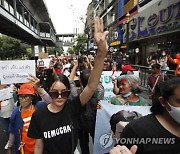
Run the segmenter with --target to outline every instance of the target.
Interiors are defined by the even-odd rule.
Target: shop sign
[[[132,41],[136,39],[142,38],[150,36],[155,35],[166,32],[175,30],[180,28],[180,22],[179,24],[180,14],[180,1],[178,2],[170,5],[163,9],[159,9],[161,10],[157,13],[152,13],[148,16],[141,16],[141,13],[139,13],[139,16],[135,18],[134,16],[134,21],[138,20],[137,21],[137,29],[136,27],[134,31],[133,28],[135,27],[131,28],[129,41]],[[147,24],[146,25],[146,26],[143,25]]]
[[[114,47],[110,47],[109,50],[111,52],[113,52],[114,51]]]
[[[119,39],[118,38],[118,32],[115,32],[114,35],[115,40]]]
[[[110,46],[115,46],[120,44],[120,41],[115,41],[111,43]]]
[[[173,12],[174,5],[170,5],[165,9],[159,11],[159,14],[154,13],[148,17],[147,24],[150,27],[147,27],[143,30],[140,29],[141,26],[143,22],[144,17],[138,17],[138,38],[143,37],[150,36],[148,35],[153,35],[164,32],[176,29],[180,26],[180,24],[176,21],[169,23],[169,22],[172,18],[174,11]],[[178,8],[178,12],[175,15],[175,19],[178,19],[180,16],[180,2],[179,2],[176,4]],[[158,26],[156,26],[159,21],[162,24]],[[163,25],[162,25],[163,23],[167,23]]]

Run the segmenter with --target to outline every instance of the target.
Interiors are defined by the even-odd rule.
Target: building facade
[[[104,21],[105,29],[109,30],[110,33],[108,42],[111,50],[116,52],[121,51],[126,52],[126,43],[128,40],[129,48],[129,53],[134,52],[139,59],[136,64],[146,65],[146,57],[153,51],[168,49],[175,54],[180,52],[180,41],[179,37],[180,31],[180,21],[179,23],[180,15],[180,1],[178,0],[118,0],[96,0],[96,6],[94,10],[94,16],[98,16],[102,17]],[[130,15],[127,21],[127,16],[128,12]],[[127,39],[126,36],[130,36]],[[138,53],[135,52],[138,51]]]
[[[97,4],[94,11],[94,16],[98,16],[102,18],[103,18],[105,29],[109,31],[109,35],[108,42],[110,46],[110,51],[113,52],[118,50],[119,49],[120,41],[122,38],[120,34],[120,30],[118,26],[118,21],[119,17],[118,12],[118,1],[116,0],[99,0]]]

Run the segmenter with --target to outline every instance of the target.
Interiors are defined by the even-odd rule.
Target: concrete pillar
[[[44,50],[44,46],[38,45],[39,50],[39,54],[41,52],[46,52]]]
[[[45,44],[44,47],[44,52],[47,53],[47,48]]]
[[[45,52],[44,49],[44,47],[40,45],[31,45],[32,52],[32,56],[39,56],[39,53],[44,52]]]
[[[32,55],[33,58],[35,55],[35,46],[33,45],[31,45]]]

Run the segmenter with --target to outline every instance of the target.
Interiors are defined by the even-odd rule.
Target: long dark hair
[[[69,91],[70,89],[70,85],[69,80],[66,76],[62,74],[57,74],[59,75],[55,74],[57,75],[52,75],[52,76],[49,80],[46,86],[47,88],[47,93],[49,91],[51,86],[52,86],[54,82],[59,81],[63,83]]]
[[[85,87],[87,85],[88,81],[91,71],[90,69],[83,69],[81,73],[80,74],[81,84],[82,82],[83,87]]]
[[[162,106],[159,101],[159,97],[161,96],[166,100],[168,101],[169,97],[173,95],[174,95],[174,93],[175,89],[179,87],[180,85],[180,78],[178,77],[174,77],[170,79],[165,81],[166,82],[162,82],[159,87],[159,95],[155,97],[152,101],[152,105],[151,109],[150,109],[153,114],[157,114],[162,113],[164,108]]]

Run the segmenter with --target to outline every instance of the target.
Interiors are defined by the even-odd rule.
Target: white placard
[[[49,66],[51,59],[49,58],[47,59],[38,59],[38,63],[39,61],[43,61],[44,62],[44,66],[45,68],[49,68]],[[38,64],[39,66],[39,63]]]
[[[10,88],[3,88],[5,89],[1,89],[0,92],[0,101],[6,100],[12,98],[13,96],[12,89]]]
[[[5,84],[22,83],[30,81],[26,78],[31,74],[35,76],[36,72],[35,67],[35,60],[19,60],[15,61],[16,60],[12,61],[0,61],[0,76],[1,84]]]

